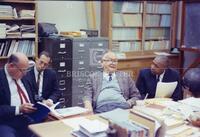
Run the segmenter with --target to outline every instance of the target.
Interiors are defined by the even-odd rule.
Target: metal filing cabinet
[[[82,106],[83,106],[83,100],[82,100],[84,93],[85,87],[84,89],[88,76],[94,71],[98,71],[102,70],[102,68],[100,64],[100,60],[103,54],[107,49],[108,51],[108,39],[104,38],[92,37],[94,38],[74,38],[72,44],[73,42],[73,55],[72,70],[75,71],[76,74],[78,74],[76,77],[72,77],[72,106],[77,106],[75,105]]]
[[[58,77],[59,81],[59,87],[61,91],[62,89],[63,95],[63,99],[64,97],[66,101],[65,105],[68,106],[83,106],[82,97],[83,99],[84,91],[84,86],[85,86],[88,75],[92,73],[93,71],[97,71],[102,70],[102,68],[99,62],[101,58],[103,53],[108,49],[108,39],[104,38],[92,37],[94,38],[78,38],[56,37],[49,37],[47,38],[42,38],[40,46],[39,51],[45,50],[49,51],[52,57],[52,68],[56,70],[57,72]]]
[[[55,70],[57,74],[59,89],[61,91],[62,97],[61,95],[61,100],[64,100],[64,106],[69,107],[67,106],[72,106],[72,84],[71,75],[70,75],[72,71],[72,43],[71,39],[67,39],[62,37],[52,36],[50,37],[46,37],[40,38],[39,49],[39,53],[44,50],[48,51],[50,54],[52,58],[51,68]]]

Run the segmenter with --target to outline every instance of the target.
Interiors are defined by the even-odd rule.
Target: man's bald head
[[[185,73],[183,80],[183,82],[184,86],[188,87],[190,92],[194,95],[192,96],[199,97],[200,97],[200,68],[193,68],[189,70]]]
[[[23,53],[20,53],[19,52],[12,54],[8,59],[7,68],[8,72],[12,78],[18,80],[16,79],[20,79],[25,75],[28,68],[29,67],[28,60],[27,56]]]

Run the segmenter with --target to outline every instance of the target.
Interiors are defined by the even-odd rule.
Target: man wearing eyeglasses
[[[24,75],[26,75],[29,66],[28,63],[28,58],[22,53],[16,53],[11,55],[8,59],[8,61],[4,67],[0,71],[0,136],[3,137],[29,137],[31,134],[27,127],[32,121],[28,118],[25,114],[34,112],[36,110],[33,106],[33,99],[30,85],[26,79],[24,79]]]
[[[34,93],[34,97],[35,101],[41,101],[47,105],[52,107],[53,103],[57,102],[61,95],[61,94],[58,88],[58,83],[56,73],[55,71],[49,68],[48,67],[51,60],[49,53],[45,51],[44,51],[40,53],[39,57],[36,61],[36,62],[35,66],[31,68],[30,72],[27,73],[27,77],[31,83],[33,88]]]
[[[119,71],[117,71],[117,65],[118,63],[116,55],[112,52],[108,51],[110,52],[105,53],[102,58],[101,63],[103,67],[103,72],[98,72],[91,75],[90,75],[88,80],[87,80],[85,93],[84,102],[85,107],[92,111],[94,110],[95,113],[100,113],[113,110],[113,109],[117,108],[128,109],[132,107],[135,103],[136,100],[140,98],[139,92],[135,86],[135,84],[131,77],[127,73]]]
[[[170,98],[171,98],[176,101],[182,99],[183,97],[183,96],[180,83],[180,76],[176,70],[169,68],[169,62],[168,57],[163,55],[158,55],[160,56],[156,56],[151,65],[151,68],[147,68],[140,70],[140,71],[136,84],[137,88],[138,88],[143,99],[146,98],[154,98],[156,94],[156,87],[158,82],[173,82],[177,81],[178,84],[177,85],[173,93]]]

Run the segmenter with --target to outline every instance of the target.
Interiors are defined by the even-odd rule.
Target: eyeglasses
[[[118,63],[118,60],[108,59],[103,59],[103,61],[110,63],[114,63],[114,64]]]
[[[18,70],[23,74],[25,75],[26,73],[30,71],[30,68],[24,69],[19,68],[19,66],[17,64],[13,63]]]

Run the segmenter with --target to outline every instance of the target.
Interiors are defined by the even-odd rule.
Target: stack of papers
[[[162,98],[170,98],[172,95],[174,91],[175,90],[178,83],[177,81],[173,82],[158,82],[157,85],[156,89],[156,93],[155,97]]]

